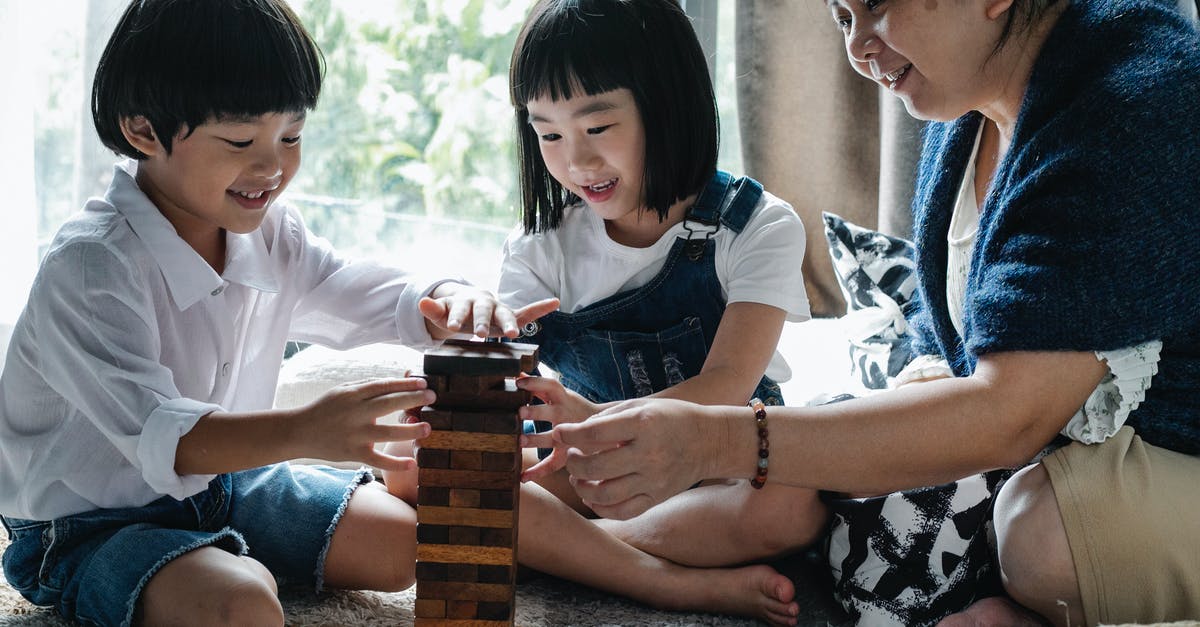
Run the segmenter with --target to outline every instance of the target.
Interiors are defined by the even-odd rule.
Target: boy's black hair
[[[141,160],[147,157],[129,144],[120,130],[121,119],[136,116],[146,117],[169,155],[175,136],[183,129],[188,137],[197,126],[213,119],[311,110],[317,103],[323,76],[323,58],[313,39],[283,0],[133,0],[124,12],[102,54],[93,82],[92,103],[93,120],[102,144],[118,153]]]
[[[700,191],[716,170],[719,132],[716,102],[704,54],[687,15],[675,0],[540,0],[527,18],[514,49],[510,71],[510,97],[516,113],[524,230],[529,233],[556,228],[561,221],[564,207],[580,199],[566,190],[549,174],[539,148],[538,137],[529,122],[527,103],[534,98],[548,96],[555,101],[577,95],[577,89],[591,96],[624,87],[632,92],[646,132],[643,189],[646,207],[665,219],[672,204]]]

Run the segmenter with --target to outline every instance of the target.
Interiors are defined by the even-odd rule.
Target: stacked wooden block
[[[486,627],[514,624],[516,556],[521,462],[519,407],[529,402],[529,393],[516,389],[514,377],[537,367],[537,346],[513,343],[450,341],[424,355],[424,376],[437,397],[433,406],[422,409],[422,419],[430,423],[432,434],[420,442],[417,458],[419,464],[415,627],[460,625]]]

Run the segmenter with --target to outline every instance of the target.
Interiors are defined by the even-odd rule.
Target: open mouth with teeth
[[[901,80],[907,73],[912,66],[910,63],[904,66],[882,76],[886,82],[889,89],[894,89]]]
[[[580,186],[588,201],[594,203],[602,202],[609,199],[615,192],[620,178],[613,178],[596,184]]]
[[[617,180],[614,178],[599,184],[588,186],[585,187],[593,193],[602,193],[609,190],[616,184]]]
[[[260,209],[265,207],[271,196],[272,190],[240,191],[235,190],[227,190],[227,194],[235,200],[238,204],[247,209]]]

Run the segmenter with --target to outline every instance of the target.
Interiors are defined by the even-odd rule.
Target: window
[[[507,93],[507,71],[513,43],[532,0],[292,0],[293,6],[320,45],[326,57],[327,73],[319,108],[310,115],[304,134],[304,163],[284,198],[301,209],[311,229],[349,255],[374,257],[407,268],[463,277],[494,289],[502,242],[519,220],[512,115]],[[0,296],[0,322],[13,320],[19,312],[39,258],[60,224],[90,197],[105,193],[115,157],[96,140],[88,105],[93,67],[127,0],[46,0],[36,3],[0,0],[0,54],[20,62],[9,64],[7,96],[0,100],[0,137],[4,137],[0,175],[9,203],[5,229],[0,229],[0,256],[7,268]],[[733,77],[733,3],[692,0],[683,3],[700,28],[709,28],[722,118],[722,168],[740,170]]]

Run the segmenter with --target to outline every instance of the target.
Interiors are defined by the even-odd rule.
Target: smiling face
[[[305,118],[303,113],[273,113],[258,116],[218,118],[197,126],[191,134],[182,131],[175,137],[169,154],[156,142],[148,148],[138,147],[149,156],[138,165],[138,184],[185,240],[208,239],[224,230],[236,233],[249,233],[260,226],[270,204],[279,197],[298,169],[301,157],[300,137]],[[134,139],[138,139],[138,121],[129,122]]]
[[[903,101],[909,114],[921,119],[943,121],[952,120],[972,110],[982,110],[999,95],[1004,82],[997,78],[991,61],[1004,26],[1004,13],[1011,9],[1012,0],[827,0],[833,18],[843,33],[848,59],[857,72],[883,86]]]
[[[539,148],[548,171],[566,190],[578,196],[610,225],[618,230],[636,230],[642,225],[659,225],[658,215],[644,211],[645,135],[642,119],[631,91],[622,88],[594,95],[581,94],[555,101],[546,96],[530,100],[527,104],[529,122],[538,137]]]

